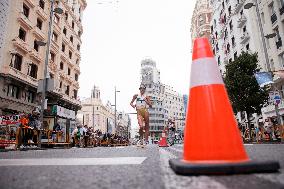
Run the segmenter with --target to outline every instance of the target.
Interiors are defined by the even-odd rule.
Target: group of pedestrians
[[[129,142],[127,137],[120,136],[116,134],[104,133],[100,130],[95,130],[91,127],[87,127],[87,125],[81,126],[81,125],[76,127],[73,131],[71,135],[72,139],[72,146],[75,147],[82,147],[86,148],[87,147],[106,146],[110,146],[119,145],[121,144],[128,145]]]
[[[250,132],[249,129],[250,128],[246,128],[241,131],[241,135],[242,135],[244,141],[254,141],[258,142],[263,141],[280,141],[281,139],[281,126],[272,124],[268,124],[270,125],[262,125],[258,127],[252,127]]]
[[[39,133],[40,124],[39,117],[39,113],[40,112],[34,111],[31,113],[22,115],[20,120],[20,124],[16,131],[16,133],[15,134],[13,130],[12,135],[15,140],[16,138],[16,148],[34,148],[38,142],[39,138],[38,139]]]

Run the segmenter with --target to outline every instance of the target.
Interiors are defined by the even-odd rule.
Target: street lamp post
[[[114,103],[115,111],[115,121],[114,119],[115,123],[115,129],[117,129],[117,123],[116,110],[116,93],[121,92],[116,90],[116,85],[115,87],[115,105]]]
[[[48,67],[50,48],[51,36],[52,32],[53,16],[54,12],[61,14],[63,13],[63,10],[59,8],[55,8],[54,10],[54,1],[56,0],[50,0],[51,5],[50,6],[50,13],[48,35],[48,39],[46,45],[47,45],[46,49],[45,60],[44,69],[43,82],[42,86],[43,86],[42,90],[41,99],[41,110],[40,114],[41,130],[43,127],[43,120],[44,114],[45,102],[47,87],[47,81]],[[41,132],[39,132],[39,147],[41,147]]]

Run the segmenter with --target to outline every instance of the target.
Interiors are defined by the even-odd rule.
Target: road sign
[[[281,100],[281,96],[279,91],[273,91],[269,92],[269,103],[275,104],[279,105],[277,104],[280,104]]]

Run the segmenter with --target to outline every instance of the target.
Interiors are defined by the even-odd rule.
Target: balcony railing
[[[42,8],[38,6],[36,10],[36,12],[45,22],[48,18],[48,15]]]
[[[19,48],[26,53],[28,53],[30,49],[28,44],[22,40],[18,37],[16,37],[16,38],[12,40],[14,46],[18,47]]]
[[[38,27],[34,27],[33,31],[34,35],[36,35],[40,40],[44,41],[45,39],[45,35],[42,30],[41,31]]]
[[[34,59],[39,62],[42,62],[43,60],[39,54],[35,49],[33,49],[29,52],[30,54],[29,53],[30,57]]]
[[[273,25],[277,20],[277,17],[275,13],[271,16],[271,21]]]
[[[18,20],[25,28],[29,29],[29,30],[33,28],[33,24],[21,11],[18,16]]]

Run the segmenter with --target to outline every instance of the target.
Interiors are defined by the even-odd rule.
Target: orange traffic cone
[[[186,121],[184,147],[184,155],[183,160],[172,159],[169,163],[171,167],[176,173],[188,175],[211,174],[231,174],[240,173],[263,172],[272,172],[277,171],[280,167],[278,162],[253,162],[249,160],[243,145],[240,134],[224,84],[212,51],[207,38],[197,38],[194,43],[192,59],[190,91]]]
[[[165,130],[162,131],[162,136],[159,142],[158,143],[159,147],[169,147],[167,143],[167,140]]]

